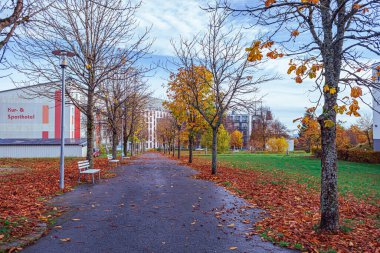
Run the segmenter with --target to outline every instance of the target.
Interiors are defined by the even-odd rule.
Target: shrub
[[[340,160],[363,163],[380,163],[380,152],[378,151],[374,151],[354,150],[342,149],[338,149],[337,152],[337,156],[339,160]],[[321,158],[322,153],[321,149],[314,149],[312,152],[316,158]]]

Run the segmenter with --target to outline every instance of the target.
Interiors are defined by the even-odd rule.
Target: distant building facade
[[[145,121],[147,125],[147,138],[146,145],[145,143],[147,149],[152,149],[159,148],[161,144],[159,142],[156,131],[157,129],[157,123],[160,118],[163,118],[169,115],[169,111],[164,108],[162,104],[164,100],[152,97],[149,102],[145,110],[144,115]]]
[[[374,150],[376,151],[380,151],[380,100],[380,90],[376,89],[373,89],[372,94],[373,92],[373,109],[374,107],[373,114],[373,142]],[[373,65],[373,76],[377,78],[376,79],[379,86],[380,84],[380,63],[377,63]]]
[[[233,111],[227,115],[225,124],[225,128],[231,132],[232,131],[236,130],[240,131],[243,135],[243,146],[246,147],[248,146],[250,138],[252,131],[252,127],[254,116],[250,114],[247,114],[237,113]]]

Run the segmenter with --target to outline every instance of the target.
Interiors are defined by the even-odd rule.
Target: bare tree
[[[135,80],[134,86],[129,92],[128,99],[124,102],[123,109],[123,116],[124,120],[123,125],[123,143],[124,155],[127,156],[127,145],[128,141],[131,141],[131,155],[133,156],[135,140],[134,136],[142,131],[141,136],[145,137],[144,128],[146,128],[146,123],[144,117],[144,113],[146,109],[146,106],[149,100],[150,93],[147,91],[147,87],[146,83],[140,80]]]
[[[55,57],[50,53],[54,50],[59,49],[75,52],[76,56],[71,59],[67,70],[71,80],[67,86],[66,93],[74,104],[87,118],[87,158],[93,167],[94,123],[94,111],[100,86],[121,69],[137,68],[138,61],[147,54],[151,45],[148,37],[149,29],[144,32],[137,34],[138,23],[135,18],[135,14],[141,3],[134,4],[130,1],[110,0],[89,1],[85,0],[63,0],[54,2],[48,10],[38,14],[40,22],[29,29],[24,29],[25,38],[18,44],[18,51],[22,62],[21,66],[15,65],[14,67],[26,75],[30,82],[39,82],[43,80],[53,81],[60,80],[60,70]]]
[[[138,92],[145,89],[146,86],[144,82],[139,81],[140,77],[140,72],[135,69],[126,69],[128,70],[121,69],[122,73],[116,73],[110,78],[100,85],[100,96],[102,100],[101,105],[103,103],[104,107],[103,113],[106,118],[108,125],[110,131],[112,136],[111,140],[112,144],[112,153],[113,159],[116,159],[117,153],[117,145],[119,141],[119,137],[122,138],[121,133],[122,124],[124,124],[123,120],[123,116],[125,108],[125,104],[133,100]]]
[[[369,115],[363,115],[358,121],[358,125],[360,129],[364,132],[367,138],[368,143],[371,148],[373,148],[373,120],[371,116]]]
[[[361,97],[362,89],[366,89],[371,95],[372,89],[379,89],[379,83],[374,82],[375,78],[370,77],[370,59],[380,55],[380,21],[379,17],[380,7],[380,1],[376,0],[268,0],[264,1],[253,1],[248,5],[242,7],[230,4],[226,2],[217,4],[210,9],[222,9],[234,14],[249,15],[254,26],[266,28],[267,33],[263,36],[263,40],[277,43],[288,55],[293,57],[297,61],[292,62],[288,72],[296,72],[296,82],[301,83],[305,77],[316,78],[315,90],[321,92],[316,106],[323,102],[322,111],[318,118],[321,127],[322,145],[321,198],[321,217],[320,226],[322,230],[337,231],[339,227],[339,212],[337,178],[336,123],[337,114],[346,111],[345,104],[351,104],[347,113],[358,116],[358,100],[365,104],[369,104]],[[343,92],[347,88],[351,88],[351,98],[342,99],[338,98],[338,93]],[[258,49],[259,41],[252,53],[260,56]],[[317,70],[322,70],[318,76]],[[250,60],[261,59],[254,57]],[[338,106],[337,102],[344,103]]]
[[[211,12],[207,30],[204,34],[200,35],[189,41],[182,38],[178,46],[173,43],[174,49],[179,60],[178,66],[183,68],[187,71],[193,73],[195,79],[203,78],[208,84],[211,90],[212,104],[212,109],[204,104],[203,97],[199,96],[199,86],[190,84],[189,88],[192,97],[191,101],[193,107],[200,113],[211,128],[213,133],[212,152],[212,174],[216,174],[217,170],[217,134],[225,113],[231,108],[245,103],[244,96],[248,94],[255,94],[258,90],[257,85],[273,79],[256,71],[253,78],[254,70],[258,70],[258,63],[249,63],[244,52],[243,37],[240,29],[236,30],[233,26],[229,24],[227,11],[216,11]],[[196,65],[205,67],[212,75],[211,81],[207,80],[207,75],[201,75],[200,77],[198,72],[192,71]]]
[[[8,43],[13,39],[17,37],[17,31],[19,26],[24,26],[30,23],[35,23],[34,16],[40,12],[46,10],[50,4],[51,0],[5,0],[0,2],[0,63],[4,63],[6,49],[9,48]]]
[[[173,153],[173,157],[174,155],[174,144],[176,135],[176,131],[177,127],[174,118],[169,115],[164,117],[157,120],[157,128],[156,126],[157,137],[162,143],[164,148],[164,152],[165,154],[167,150],[169,154],[172,149]]]

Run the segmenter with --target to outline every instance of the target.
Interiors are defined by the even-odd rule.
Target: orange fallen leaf
[[[63,238],[59,240],[63,242],[67,242],[71,241],[71,238]]]
[[[231,250],[236,250],[238,248],[234,246],[232,246],[228,248]]]

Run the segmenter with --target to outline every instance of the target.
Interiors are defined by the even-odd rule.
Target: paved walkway
[[[179,166],[176,162],[154,153],[143,154],[138,160],[132,161],[130,165],[118,168],[119,176],[115,178],[104,180],[99,184],[93,185],[84,185],[71,192],[54,199],[54,204],[71,207],[71,211],[59,219],[57,224],[63,228],[52,230],[33,245],[26,248],[23,252],[61,252],[65,253],[76,252],[84,253],[89,252],[163,252],[167,253],[174,252],[182,253],[189,252],[292,252],[289,250],[277,247],[267,242],[262,242],[258,236],[247,238],[243,235],[251,230],[251,225],[239,222],[246,219],[253,221],[258,219],[260,210],[240,208],[248,205],[243,200],[230,194],[222,188],[211,182],[193,179],[191,175],[196,171],[184,166]],[[71,238],[69,242],[61,242],[62,238]],[[220,218],[215,217],[215,212],[220,212]],[[238,247],[232,251],[230,247]],[[234,226],[227,227],[233,223]]]

